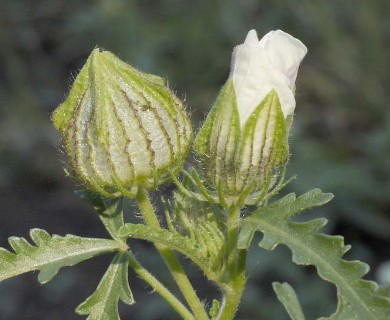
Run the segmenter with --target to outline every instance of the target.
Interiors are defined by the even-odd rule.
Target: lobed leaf
[[[338,305],[337,309],[334,314],[333,314],[329,317],[323,318],[323,317],[317,320],[358,320],[358,319],[355,315],[354,311],[351,305],[342,297],[338,297]]]
[[[38,281],[43,284],[51,280],[58,272],[61,267],[72,266],[80,262],[101,254],[120,250],[122,245],[117,242],[112,240],[87,238],[71,235],[62,236],[56,235],[52,236],[44,230],[35,228],[30,231],[30,236],[35,244],[30,244],[26,239],[18,237],[9,237],[9,243],[14,251],[14,253],[0,247],[0,281],[31,271],[39,270]]]
[[[266,207],[260,208],[251,215],[243,220],[239,241],[239,248],[247,249],[254,234],[257,230],[263,233],[263,238],[259,244],[263,249],[272,250],[279,244],[283,244],[291,248],[293,261],[298,264],[315,266],[319,275],[324,279],[335,284],[339,295],[344,297],[353,310],[357,319],[366,320],[372,319],[383,320],[390,318],[390,304],[389,297],[381,294],[376,283],[361,279],[370,269],[367,265],[359,261],[348,261],[341,258],[351,247],[345,245],[341,236],[330,236],[318,232],[326,223],[326,219],[316,219],[305,222],[296,222],[289,220],[292,216],[309,208],[319,206],[331,200],[333,196],[322,192],[318,189],[314,189],[297,198],[294,194],[290,194],[278,201]]]
[[[133,296],[128,283],[128,270],[129,258],[127,252],[121,252],[116,255],[92,295],[88,297],[85,301],[76,308],[76,312],[81,315],[88,315],[87,320],[120,320],[118,309],[118,303],[121,301],[129,305],[135,303]]]

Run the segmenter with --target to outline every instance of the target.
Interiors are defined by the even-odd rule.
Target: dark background
[[[124,60],[141,69],[167,78],[171,87],[185,100],[196,128],[204,117],[229,73],[230,56],[233,46],[243,41],[248,30],[255,28],[261,36],[273,29],[281,29],[300,39],[307,45],[309,52],[300,69],[297,84],[297,110],[291,140],[292,155],[289,173],[298,175],[298,179],[287,189],[300,193],[315,187],[335,193],[335,199],[328,205],[311,213],[311,217],[322,215],[330,220],[326,232],[345,235],[346,242],[354,247],[348,255],[350,259],[359,258],[373,267],[367,278],[383,281],[383,263],[390,260],[390,107],[390,1],[352,1],[226,1],[144,0],[134,1],[114,0],[106,1],[46,0],[0,0],[0,245],[8,248],[7,237],[14,235],[28,237],[29,228],[38,227],[61,235],[69,233],[85,236],[105,237],[106,233],[92,209],[73,193],[74,185],[63,173],[63,157],[58,150],[59,136],[50,121],[50,114],[58,104],[64,100],[73,78],[93,48],[97,45],[115,53]],[[109,254],[62,270],[48,285],[42,286],[36,280],[37,274],[26,274],[0,284],[0,319],[82,319],[73,312],[74,308],[93,291],[111,258]],[[298,267],[290,262],[291,253],[281,246],[271,254],[255,247],[249,265],[251,277],[237,319],[287,319],[271,288],[271,281],[288,281],[296,288],[308,319],[330,314],[335,306],[335,289],[319,279],[313,268]],[[121,306],[122,319],[177,319],[170,307],[130,272],[130,281],[137,303],[133,307]],[[157,270],[164,281],[170,281],[161,261],[148,244],[135,244],[137,255],[144,263]],[[215,289],[194,271],[194,281],[203,298],[209,300]]]

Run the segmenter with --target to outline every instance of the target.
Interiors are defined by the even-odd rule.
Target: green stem
[[[224,288],[224,298],[218,315],[216,319],[219,320],[232,320],[238,309],[241,299],[245,285],[246,281],[244,273],[237,275],[235,279],[229,283],[229,285]]]
[[[237,250],[237,244],[239,231],[240,215],[240,208],[233,206],[229,208],[228,214],[227,251],[228,279],[228,283],[222,286],[224,294],[224,298],[218,315],[216,320],[231,320],[236,313],[241,300],[246,281],[245,273],[246,261],[246,250]]]
[[[205,319],[209,319],[209,318],[204,308],[187,276],[173,251],[164,245],[154,244],[164,259],[171,273],[189,305],[197,320]],[[146,190],[142,188],[140,188],[137,195],[136,200],[141,212],[142,213],[146,224],[152,227],[160,228],[160,225],[158,221],[152,204],[151,203]]]
[[[235,277],[237,270],[237,246],[238,236],[240,217],[240,209],[235,206],[231,206],[233,207],[229,207],[228,214],[228,221],[227,226],[228,224],[227,237],[227,262],[229,274],[229,279],[233,279]]]
[[[129,264],[138,276],[142,279],[147,283],[171,305],[173,309],[177,311],[183,319],[188,320],[195,320],[195,318],[183,304],[158,280],[143,267],[129,251]]]

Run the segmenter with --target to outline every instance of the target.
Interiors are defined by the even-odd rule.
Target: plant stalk
[[[128,252],[129,256],[129,264],[138,276],[151,286],[160,296],[164,298],[181,317],[186,320],[195,320],[195,318],[187,308],[158,280],[143,267],[130,252]]]
[[[229,285],[224,288],[224,298],[218,315],[216,319],[219,320],[232,320],[238,309],[241,299],[245,285],[246,281],[244,272],[236,275],[235,279],[229,283]]]
[[[237,271],[237,247],[238,237],[240,218],[240,210],[237,206],[229,207],[228,214],[228,220],[227,227],[228,225],[227,236],[227,263],[229,275],[229,279],[234,279]]]
[[[204,308],[186,274],[173,251],[169,248],[163,245],[155,244],[156,247],[165,261],[171,273],[197,320],[209,319],[208,315]],[[140,188],[137,195],[136,200],[146,224],[152,227],[159,228],[161,227],[155,213],[153,206],[145,189]]]
[[[224,294],[224,298],[216,320],[232,320],[238,309],[246,282],[245,272],[246,262],[246,250],[238,250],[237,245],[239,232],[240,216],[240,209],[235,206],[231,206],[228,211],[227,250],[228,282],[222,286]]]

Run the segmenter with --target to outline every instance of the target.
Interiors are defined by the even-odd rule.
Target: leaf
[[[359,319],[355,316],[354,311],[350,304],[349,305],[343,297],[339,297],[338,300],[339,301],[338,306],[336,312],[329,317],[317,319],[320,320],[357,320]]]
[[[283,283],[273,282],[273,288],[276,293],[279,300],[283,305],[292,320],[304,320],[305,318],[299,302],[295,292],[293,288],[287,283]]]
[[[121,238],[118,234],[119,229],[124,223],[122,205],[122,198],[114,199],[110,199],[101,197],[100,195],[96,195],[90,192],[83,190],[77,190],[75,193],[81,198],[87,201],[92,204],[99,215],[99,217],[108,232],[113,239],[125,242],[125,239]]]
[[[165,229],[152,227],[141,224],[136,224],[126,223],[119,231],[119,235],[139,239],[150,241],[150,242],[162,244],[185,255],[201,268],[210,279],[216,279],[218,273],[213,267],[212,258],[206,250],[203,250],[202,245],[193,239]]]
[[[25,238],[13,237],[9,237],[9,242],[14,251],[14,253],[0,247],[0,281],[28,272],[35,270],[39,270],[38,281],[43,284],[51,280],[58,272],[61,267],[72,266],[80,262],[104,253],[116,251],[121,249],[121,244],[112,240],[102,239],[84,238],[72,235],[61,236],[55,235],[51,236],[44,230],[35,228],[30,231],[30,238],[34,241],[35,245],[30,244]]]
[[[339,236],[330,236],[318,232],[327,223],[326,219],[316,219],[300,223],[289,220],[293,215],[313,207],[322,205],[332,199],[332,195],[323,193],[318,189],[314,189],[297,198],[294,194],[290,194],[278,201],[255,211],[252,215],[244,219],[239,239],[239,248],[244,249],[248,247],[255,231],[263,232],[263,238],[259,244],[263,249],[272,250],[279,244],[284,244],[292,250],[292,258],[295,263],[302,265],[312,265],[316,267],[319,275],[324,279],[335,284],[339,295],[344,297],[351,306],[358,319],[366,320],[373,319],[390,319],[390,305],[389,298],[378,291],[378,285],[374,282],[361,279],[370,269],[367,265],[359,261],[348,261],[341,258],[349,250],[351,246],[344,246],[343,237]]]
[[[327,203],[333,198],[333,194],[329,193],[323,193],[318,189],[314,189],[297,198],[293,192],[278,201],[267,206],[257,210],[250,216],[248,218],[254,218],[258,216],[263,216],[263,215],[275,220],[274,222],[286,220],[295,214],[300,213],[311,208],[317,207]],[[251,226],[250,223],[247,222],[242,224],[238,246],[241,249],[247,249],[251,243],[254,233],[259,230]],[[276,235],[277,239],[263,239],[263,241],[270,241],[271,244],[276,246],[278,237]],[[324,225],[326,223],[325,219],[322,219],[317,222]],[[266,237],[271,237],[271,232]],[[272,248],[266,249],[271,250]]]
[[[87,320],[120,320],[118,309],[118,302],[121,301],[129,305],[135,303],[133,296],[128,283],[128,270],[129,258],[127,252],[121,252],[116,255],[92,295],[87,298],[86,301],[81,304],[76,308],[76,312],[81,315],[88,315]]]

